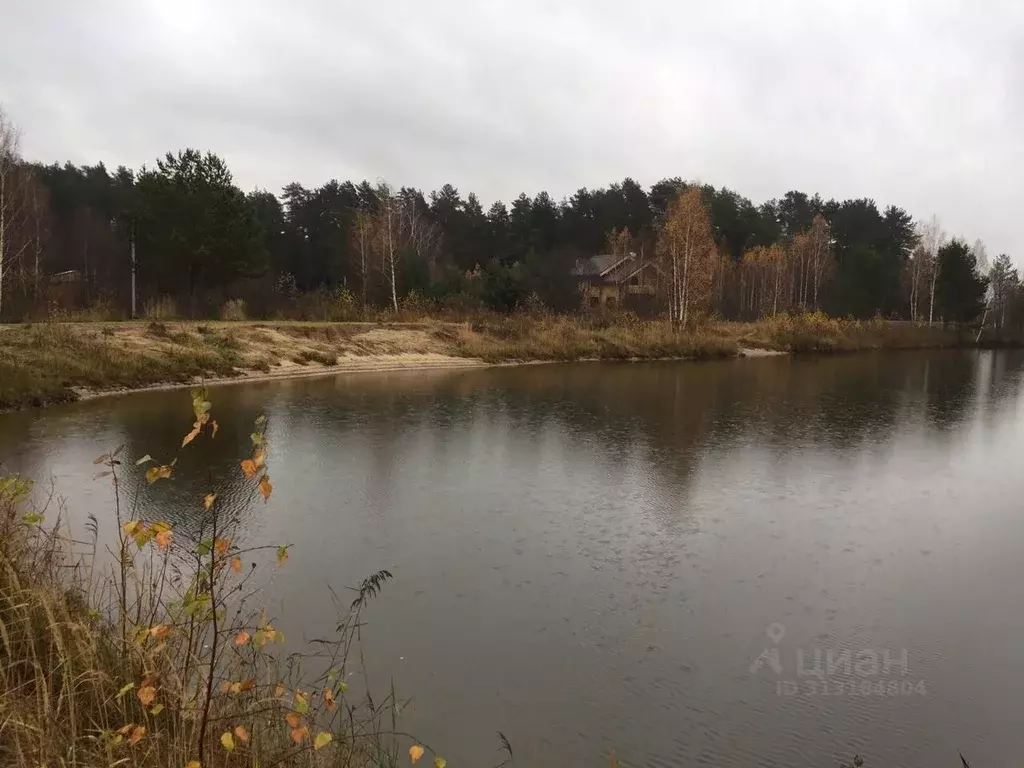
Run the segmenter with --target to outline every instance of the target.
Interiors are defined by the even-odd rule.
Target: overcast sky
[[[793,188],[839,198],[867,196],[904,207],[920,219],[936,213],[950,233],[986,240],[990,256],[1005,250],[1024,263],[1024,4],[1018,0],[961,2],[700,0],[580,0],[536,1],[274,0],[0,0],[0,102],[23,131],[23,151],[32,160],[138,166],[169,150],[193,145],[225,156],[242,188],[264,187],[276,192],[291,180],[315,186],[329,179],[384,179],[429,190],[448,182],[489,202],[547,189],[557,200],[583,186],[601,186],[630,175],[645,186],[669,175],[729,186],[759,203]]]

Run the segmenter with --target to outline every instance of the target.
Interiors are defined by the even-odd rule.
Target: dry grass
[[[795,315],[782,315],[753,323],[723,323],[718,326],[722,332],[735,339],[740,345],[787,351],[795,354],[841,352],[884,349],[944,348],[969,344],[973,339],[970,333],[934,326],[904,322],[891,322],[878,319],[866,321],[832,318],[820,312]]]
[[[738,349],[735,342],[719,334],[713,326],[678,332],[665,320],[642,320],[632,316],[624,316],[613,321],[605,318],[579,318],[559,316],[513,316],[486,318],[457,327],[443,327],[436,330],[435,335],[453,344],[460,354],[493,362],[542,360],[548,361],[561,360],[567,361],[593,359],[620,360],[681,358],[703,359],[736,356]]]

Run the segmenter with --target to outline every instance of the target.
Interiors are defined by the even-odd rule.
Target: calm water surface
[[[221,434],[182,456],[175,480],[142,490],[150,513],[184,526],[211,481],[226,499],[243,494],[237,466],[257,414],[268,415],[274,496],[247,512],[246,535],[252,543],[292,542],[292,559],[267,587],[289,641],[328,634],[332,624],[328,585],[339,590],[379,568],[396,575],[366,615],[371,681],[415,697],[404,724],[457,765],[492,765],[500,760],[496,730],[508,735],[520,766],[602,765],[612,747],[628,766],[829,766],[860,752],[872,766],[955,765],[959,749],[977,766],[1008,765],[1024,746],[1020,705],[1024,674],[1024,424],[1021,407],[1024,356],[1009,353],[950,352],[680,364],[594,364],[353,376],[232,386],[211,390]],[[111,529],[110,488],[94,479],[94,455],[125,442],[128,457],[173,455],[191,421],[189,396],[181,391],[141,394],[0,417],[0,460],[7,468],[54,480],[76,527],[90,511]],[[854,662],[887,652],[897,662],[887,670],[825,668],[824,659],[847,651]],[[778,652],[778,666],[751,667],[765,650]],[[807,675],[819,655],[827,684]],[[204,451],[210,456],[212,478],[197,467]]]

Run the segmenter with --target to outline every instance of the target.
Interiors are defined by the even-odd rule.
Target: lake
[[[250,542],[292,544],[290,561],[268,583],[267,594],[290,643],[327,634],[334,622],[329,595],[384,567],[395,575],[365,615],[370,681],[414,698],[402,722],[456,766],[500,763],[497,730],[509,737],[519,766],[605,766],[613,748],[624,766],[834,766],[860,752],[870,768],[958,764],[958,749],[976,766],[1008,765],[1024,746],[1018,704],[1024,676],[1024,416],[1021,405],[1024,353],[953,351],[688,363],[576,364],[357,375],[234,385],[209,390],[220,432],[212,444],[204,436],[183,452],[173,480],[139,490],[148,514],[185,526],[212,481],[228,499],[244,493],[237,461],[248,453],[251,424],[260,413],[268,415],[274,497],[248,509],[245,535]],[[77,531],[89,512],[113,528],[110,483],[94,479],[93,457],[124,442],[127,458],[173,456],[192,420],[188,392],[164,390],[0,416],[0,464],[53,482]]]

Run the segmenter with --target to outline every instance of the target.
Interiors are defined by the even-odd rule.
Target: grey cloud
[[[430,190],[448,181],[489,201],[547,188],[555,198],[630,175],[644,184],[672,174],[732,187],[758,201],[795,188],[837,197],[872,196],[881,204],[897,203],[923,219],[936,212],[949,230],[1024,259],[1024,238],[1016,225],[1017,181],[1024,173],[1021,139],[1024,11],[1019,3],[903,2],[788,3],[567,0],[560,2],[279,2],[25,2],[0,0],[5,25],[17,31],[0,51],[0,99],[24,130],[24,149],[34,159],[138,165],[184,145],[213,149],[228,159],[241,186],[277,189],[292,180],[314,185],[331,178],[386,178]]]

